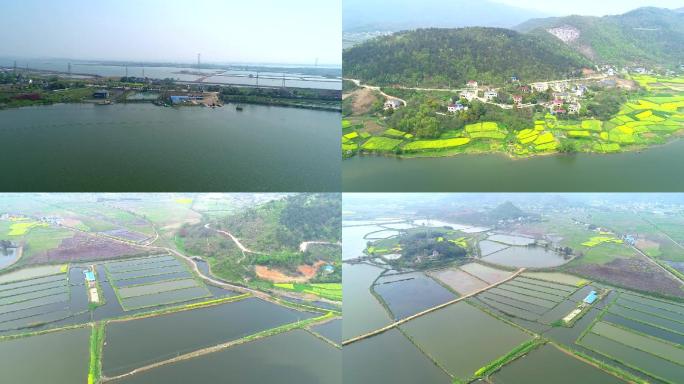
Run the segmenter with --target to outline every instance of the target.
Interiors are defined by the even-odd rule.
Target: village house
[[[487,101],[491,101],[497,98],[498,96],[498,95],[497,91],[493,90],[489,90],[484,92],[484,96]]]
[[[523,99],[521,95],[515,95],[514,94],[513,99],[514,104],[519,105],[522,103],[522,99]]]
[[[471,80],[470,79],[467,83],[467,87],[472,88],[477,88],[478,86],[478,85],[477,81]]]
[[[547,83],[533,83],[532,86],[536,92],[544,92],[549,88]]]
[[[587,90],[587,87],[581,84],[579,85],[577,85],[575,89],[575,95],[578,97],[583,97]]]
[[[567,84],[564,82],[556,82],[552,84],[551,83],[551,88],[556,92],[565,92],[567,88]]]
[[[401,101],[400,101],[397,99],[388,99],[384,104],[384,110],[388,110],[390,109],[395,110],[401,107],[402,105]]]
[[[526,85],[523,85],[518,88],[520,92],[525,93],[529,93],[531,92],[531,88],[530,87]]]
[[[579,111],[581,107],[580,103],[575,102],[577,103],[572,103],[568,105],[568,113],[572,113],[574,114],[579,113]]]
[[[450,103],[447,108],[449,113],[450,112],[453,113],[462,111],[467,110],[468,110],[468,107],[461,104],[457,102],[458,103]]]
[[[477,95],[477,92],[473,90],[463,90],[459,95],[460,98],[463,98],[469,101],[473,100]]]

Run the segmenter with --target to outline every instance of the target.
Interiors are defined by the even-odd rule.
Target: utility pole
[[[283,73],[282,76],[282,88],[285,88],[285,73]]]
[[[256,85],[258,88],[259,84],[259,73],[257,70],[256,75]]]
[[[71,63],[68,63],[68,74],[70,78],[71,75]]]
[[[199,52],[197,55],[197,67],[199,72],[201,72],[201,63],[200,58],[201,60],[201,55]]]
[[[145,78],[145,72],[144,63],[141,63],[142,71],[142,78]]]
[[[15,74],[17,71],[17,63],[15,59],[14,61],[13,70]]]
[[[125,77],[128,78],[128,67],[129,66],[125,65]]]

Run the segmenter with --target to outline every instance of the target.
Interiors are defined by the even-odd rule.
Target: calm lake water
[[[358,156],[342,161],[343,191],[395,191],[418,192],[488,191],[493,192],[538,191],[571,192],[575,191],[598,192],[633,191],[680,191],[684,189],[684,178],[675,176],[673,166],[684,163],[684,139],[672,143],[640,152],[632,152],[608,155],[588,154],[579,154],[571,156],[547,156],[521,160],[511,160],[501,155],[471,155],[442,158],[400,159],[389,157]]]
[[[174,191],[340,191],[339,113],[290,108],[248,105],[240,113],[231,105],[214,109],[197,107],[177,108],[163,108],[147,104],[99,106],[87,104],[68,104],[5,110],[0,112],[0,171],[3,175],[0,190],[13,191]]]

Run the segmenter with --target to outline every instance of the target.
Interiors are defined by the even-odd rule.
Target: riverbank
[[[455,190],[476,192],[484,190],[507,192],[537,190],[542,191],[567,192],[632,190],[653,191],[674,191],[684,189],[684,179],[665,176],[674,164],[684,161],[684,140],[673,140],[666,145],[662,145],[643,151],[629,151],[607,155],[596,153],[577,153],[572,155],[542,156],[513,160],[502,154],[480,154],[476,156],[425,157],[405,159],[395,156],[356,156],[342,161],[343,190],[349,192],[382,192],[391,190],[410,192],[435,192]]]

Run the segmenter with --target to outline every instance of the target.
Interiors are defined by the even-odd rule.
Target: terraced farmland
[[[210,292],[200,280],[193,277],[185,265],[170,255],[155,256],[120,261],[104,263],[108,279],[115,291],[122,308],[127,311],[189,301],[211,296]],[[132,279],[136,283],[131,283]]]

